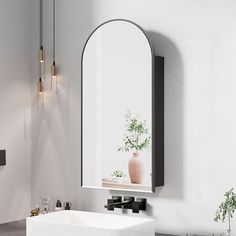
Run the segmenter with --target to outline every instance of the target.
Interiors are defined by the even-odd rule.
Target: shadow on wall
[[[184,195],[183,189],[184,185],[183,166],[183,132],[184,134],[183,125],[183,86],[184,88],[183,79],[183,65],[181,56],[180,52],[174,43],[170,39],[163,35],[159,33],[153,32],[147,32],[148,35],[153,45],[156,55],[165,57],[165,128],[165,155],[165,186],[162,188],[157,188],[156,193],[152,196],[162,198],[183,199]]]
[[[79,205],[83,203],[77,199],[80,183],[80,121],[81,117],[80,96],[80,58],[83,46],[87,36],[94,27],[93,18],[93,10],[92,1],[74,0],[69,1],[59,0],[56,3],[56,13],[57,17],[56,22],[56,58],[58,66],[58,72],[60,76],[60,81],[58,91],[58,95],[51,91],[50,82],[50,69],[47,70],[47,96],[45,99],[45,108],[39,111],[33,110],[32,151],[32,185],[32,207],[40,201],[40,195],[50,195],[54,200],[51,206],[55,206],[56,199],[71,201],[73,209],[78,209]],[[45,9],[45,19],[48,23],[44,25],[45,46],[47,53],[47,68],[50,68],[52,60],[52,49],[51,45],[52,41],[52,0],[44,3]],[[35,58],[36,63],[38,58]]]

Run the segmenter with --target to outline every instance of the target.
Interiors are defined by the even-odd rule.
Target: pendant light
[[[43,0],[40,0],[40,18],[39,20],[40,24],[39,28],[40,26],[40,44],[39,57],[39,61],[40,63],[44,63],[45,61],[45,54],[43,46]]]
[[[58,92],[58,79],[57,74],[56,57],[56,2],[57,1],[53,0],[53,62],[51,68],[51,88],[53,91],[53,84],[55,84],[56,90],[56,95]]]
[[[44,106],[44,87],[42,79],[42,75],[45,79],[45,52],[43,46],[43,0],[38,0],[40,1],[40,5],[39,10],[40,8],[39,17],[39,32],[40,30],[39,37],[40,37],[39,40],[40,45],[38,46],[40,47],[39,52],[39,77],[37,85],[37,109],[38,111],[41,103],[41,105],[42,109]]]
[[[40,76],[38,83],[38,93],[41,94],[43,93],[44,89],[43,90],[43,85],[41,77]]]
[[[40,77],[37,84],[37,110],[39,110],[40,105],[43,109],[44,105],[44,88],[43,83],[41,77]]]
[[[40,38],[40,43],[39,58],[40,65],[45,64],[45,53],[43,45],[43,0],[40,0],[40,17],[39,21],[40,25],[39,24],[40,32],[39,36]]]

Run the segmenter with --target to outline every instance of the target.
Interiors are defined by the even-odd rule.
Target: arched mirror
[[[164,104],[163,100],[164,92],[163,72],[164,64],[163,58],[155,56],[151,45],[144,31],[138,25],[126,20],[111,20],[101,25],[92,32],[84,47],[82,58],[82,186],[86,187],[147,192],[153,192],[156,186],[164,185],[164,157],[163,148],[164,130],[163,115]]]

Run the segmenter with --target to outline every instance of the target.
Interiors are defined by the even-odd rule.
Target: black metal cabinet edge
[[[6,150],[0,150],[0,166],[5,166],[6,164]]]
[[[164,57],[155,56],[154,81],[153,80],[154,94],[154,99],[153,103],[154,105],[153,109],[154,109],[153,132],[153,157],[154,155],[153,162],[153,168],[152,172],[154,175],[154,186],[157,187],[164,186]]]
[[[164,234],[156,233],[155,236],[176,236],[178,235],[174,235]]]

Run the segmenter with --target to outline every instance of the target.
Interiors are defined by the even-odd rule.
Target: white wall
[[[61,83],[58,96],[46,93],[46,108],[40,112],[33,111],[32,187],[32,204],[38,203],[40,194],[46,194],[64,200],[71,200],[75,209],[104,212],[103,206],[106,200],[113,192],[98,190],[88,190],[80,188],[80,59],[83,45],[92,30],[101,23],[112,18],[126,18],[139,24],[147,31],[153,42],[157,54],[165,57],[165,187],[159,189],[155,195],[142,195],[148,197],[149,207],[147,214],[153,216],[156,220],[156,228],[157,232],[183,234],[189,232],[203,233],[213,231],[220,231],[224,229],[224,224],[216,224],[213,220],[216,208],[224,192],[236,183],[235,147],[236,119],[235,107],[236,103],[235,91],[236,31],[236,2],[232,0],[181,0],[177,1],[171,0],[102,0],[98,1],[94,0],[57,0],[58,22],[57,30],[58,46],[58,62],[60,66]],[[48,57],[51,58],[51,27],[48,22],[46,32]],[[51,1],[47,1],[47,20],[51,19]]]
[[[0,2],[0,94],[0,149],[6,149],[6,157],[7,165],[0,168],[0,223],[26,218],[30,211],[30,171],[31,161],[30,157],[31,143],[30,133],[31,107],[31,94],[30,94],[32,74],[32,44],[33,38],[30,30],[32,27],[31,23],[32,18],[31,11],[32,7],[31,0],[5,0]]]

